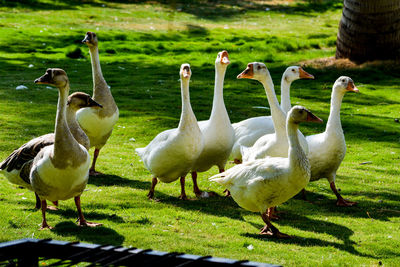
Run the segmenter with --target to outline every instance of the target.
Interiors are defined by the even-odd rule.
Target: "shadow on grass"
[[[304,216],[297,215],[288,216],[286,213],[279,222],[273,224],[286,225],[305,231],[328,234],[343,241],[343,243],[330,242],[315,238],[306,238],[295,236],[291,239],[285,240],[270,238],[257,234],[249,233],[241,234],[244,236],[264,240],[268,239],[268,241],[272,242],[288,244],[294,244],[306,247],[314,246],[319,247],[333,247],[340,250],[349,252],[354,255],[376,259],[379,258],[372,255],[361,253],[355,249],[356,242],[350,240],[350,238],[354,232],[350,229],[346,227],[326,221],[310,219]],[[250,223],[257,229],[261,228],[265,225]]]
[[[104,226],[94,227],[81,227],[72,222],[62,222],[58,223],[52,231],[53,232],[61,236],[68,237],[75,237],[77,240],[82,241],[104,245],[105,244],[113,245],[115,246],[120,245],[124,242],[125,238],[113,229]]]
[[[106,174],[104,175],[94,176],[96,177],[90,176],[89,179],[88,184],[92,184],[98,186],[123,186],[144,190],[149,190],[151,185],[151,181],[150,180],[145,182],[137,180],[132,180],[127,178],[123,178],[119,176],[115,175],[110,175]]]

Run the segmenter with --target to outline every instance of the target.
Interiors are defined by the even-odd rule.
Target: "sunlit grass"
[[[181,109],[178,69],[182,63],[190,63],[193,73],[190,85],[191,103],[198,119],[207,119],[210,114],[214,81],[214,63],[217,52],[225,49],[229,52],[231,63],[227,71],[224,88],[225,103],[232,122],[269,113],[252,106],[268,106],[263,88],[258,82],[235,79],[248,62],[261,61],[268,65],[278,94],[281,75],[286,67],[306,60],[334,56],[338,22],[341,15],[341,2],[326,2],[320,7],[299,1],[285,6],[282,1],[222,1],[217,9],[211,8],[202,1],[176,1],[176,7],[158,2],[130,4],[95,1],[0,1],[0,54],[0,158],[4,158],[15,148],[34,137],[53,131],[57,99],[57,90],[33,84],[33,80],[43,74],[47,67],[59,67],[67,70],[73,91],[92,92],[90,59],[87,47],[80,42],[88,30],[98,33],[102,70],[120,109],[120,118],[111,138],[100,154],[97,167],[107,175],[91,179],[82,197],[83,209],[88,220],[102,222],[105,226],[95,229],[82,229],[75,226],[76,211],[72,200],[61,202],[59,211],[48,212],[48,222],[56,228],[51,231],[38,231],[41,214],[34,210],[34,194],[9,184],[4,177],[0,186],[0,207],[3,213],[0,222],[0,242],[27,237],[46,238],[128,246],[250,260],[287,265],[378,265],[379,261],[388,266],[398,265],[400,237],[396,234],[400,231],[399,126],[394,120],[399,117],[400,104],[398,67],[382,65],[351,69],[304,67],[317,78],[313,81],[296,81],[291,87],[292,103],[304,105],[326,121],[328,117],[331,86],[340,75],[351,76],[360,90],[360,94],[347,94],[343,100],[341,117],[347,143],[347,155],[338,173],[337,182],[343,196],[359,203],[357,207],[343,209],[335,206],[335,198],[325,179],[308,185],[310,203],[294,198],[279,208],[286,212],[276,224],[281,231],[295,236],[292,240],[284,241],[261,238],[256,234],[263,224],[259,215],[240,209],[233,200],[222,197],[223,189],[206,179],[216,173],[216,168],[199,175],[200,188],[217,192],[222,196],[205,200],[179,201],[179,183],[157,184],[155,197],[161,202],[148,201],[146,195],[150,185],[150,175],[134,152],[134,148],[144,146],[159,132],[177,126]],[[300,126],[305,135],[323,132],[324,124]],[[79,48],[84,58],[74,59],[65,55]],[[187,191],[189,198],[194,198],[191,180],[187,178]],[[26,85],[28,90],[15,90],[17,85]]]

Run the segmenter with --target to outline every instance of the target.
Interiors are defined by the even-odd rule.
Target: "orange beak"
[[[247,68],[241,73],[237,76],[237,79],[241,79],[245,78],[249,79],[253,78],[254,75],[253,64],[249,63],[247,66]]]
[[[308,73],[301,68],[299,68],[299,77],[302,79],[314,79],[314,76]]]
[[[225,50],[223,50],[221,56],[221,64],[230,64],[228,52]]]
[[[346,90],[348,91],[352,91],[358,93],[359,93],[359,89],[355,86],[353,82],[349,82],[347,87]]]

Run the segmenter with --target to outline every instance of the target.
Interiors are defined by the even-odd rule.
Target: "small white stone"
[[[250,244],[251,245],[247,246],[248,251],[249,250],[253,250],[254,248],[254,246]]]
[[[24,85],[20,85],[16,87],[16,90],[22,90],[27,89],[29,88]]]
[[[33,64],[28,64],[30,65],[27,67],[32,68],[35,66]]]
[[[135,138],[131,137],[133,138],[130,138],[129,141],[131,141],[135,142],[136,141]]]

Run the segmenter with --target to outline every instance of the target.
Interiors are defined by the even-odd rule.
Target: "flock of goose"
[[[257,62],[249,63],[244,71],[237,76],[238,79],[255,79],[263,85],[270,105],[271,115],[251,118],[237,123],[231,124],[223,99],[223,87],[226,70],[230,62],[227,51],[221,51],[217,56],[215,63],[215,81],[213,105],[209,120],[197,121],[190,102],[189,87],[191,73],[190,64],[182,64],[180,71],[182,110],[178,127],[161,132],[145,147],[135,149],[145,166],[152,174],[152,185],[147,197],[153,198],[155,187],[158,181],[169,183],[180,179],[181,189],[180,199],[187,199],[185,191],[185,176],[191,171],[195,195],[199,197],[208,197],[216,193],[201,191],[197,184],[197,173],[207,171],[216,164],[220,172],[209,179],[224,186],[227,197],[231,196],[241,207],[254,212],[259,212],[266,226],[261,230],[261,234],[281,238],[289,237],[271,224],[271,220],[279,218],[275,213],[275,207],[291,198],[304,189],[309,181],[327,178],[336,197],[338,206],[354,206],[356,202],[345,200],[336,189],[335,181],[336,173],[345,155],[346,145],[340,119],[340,109],[343,97],[347,91],[359,92],[351,78],[344,76],[338,78],[333,85],[330,112],[326,130],[322,133],[305,137],[299,130],[299,124],[305,122],[323,122],[303,106],[290,106],[290,84],[297,79],[314,79],[312,75],[304,71],[301,67],[291,66],[283,73],[281,85],[281,106],[276,96],[271,76],[265,64]],[[101,224],[86,221],[81,210],[80,197],[86,186],[89,176],[99,174],[95,169],[96,160],[100,150],[106,143],[119,116],[118,108],[102,73],[99,59],[97,35],[88,31],[83,41],[89,48],[91,58],[94,88],[92,97],[85,93],[77,92],[69,95],[69,80],[65,71],[57,68],[49,69],[34,82],[58,87],[59,95],[55,127],[55,132],[35,138],[12,152],[0,165],[0,170],[10,182],[34,191],[36,196],[36,207],[42,211],[42,222],[41,229],[50,228],[46,220],[46,209],[56,208],[47,205],[47,200],[51,201],[57,206],[59,200],[74,198],[81,226],[97,226]],[[225,165],[231,155],[237,165],[225,171]],[[90,165],[89,147],[95,147],[93,161]]]

